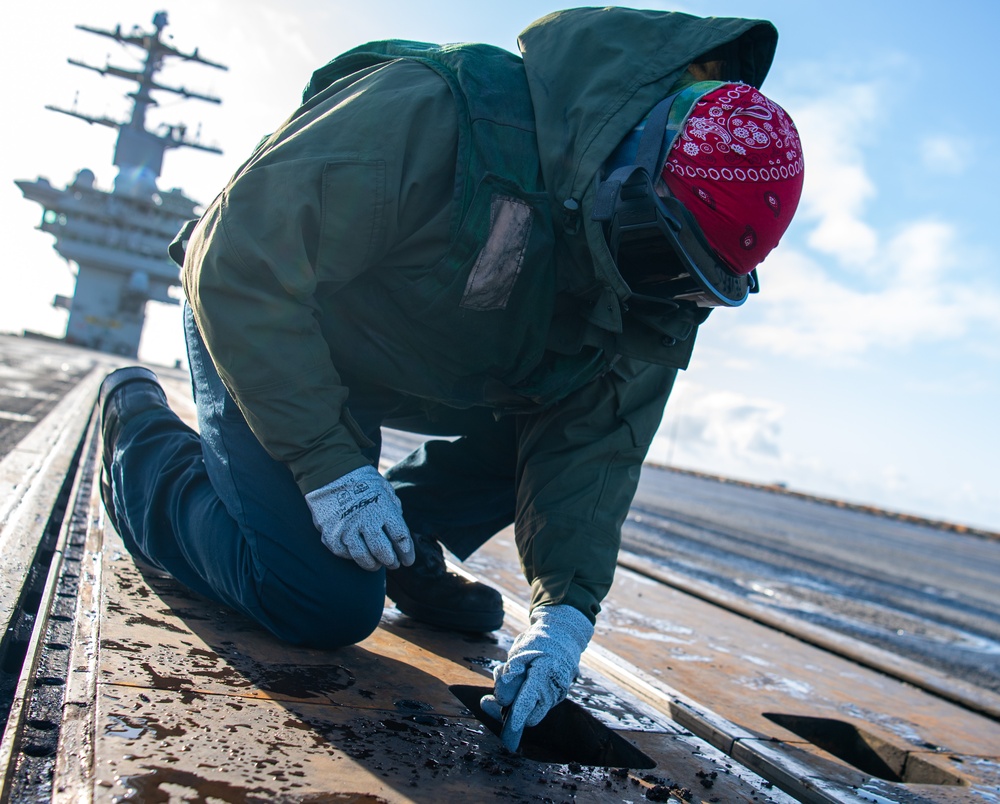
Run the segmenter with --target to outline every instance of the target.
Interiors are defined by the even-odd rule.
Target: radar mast
[[[76,110],[50,106],[44,108],[118,131],[113,163],[119,169],[111,192],[95,188],[93,171],[81,169],[72,183],[59,190],[46,179],[16,181],[25,197],[42,205],[44,210],[40,229],[56,236],[55,251],[77,267],[74,297],[56,297],[53,305],[70,310],[65,339],[72,343],[131,357],[136,357],[148,300],[177,304],[169,289],[179,285],[178,267],[167,257],[167,246],[185,221],[197,215],[197,203],[178,189],[162,192],[156,184],[162,170],[164,153],[169,149],[188,148],[219,154],[221,150],[190,136],[184,123],[162,125],[153,130],[148,127],[147,112],[158,104],[153,93],[168,93],[183,98],[218,104],[220,98],[159,82],[156,77],[171,59],[223,70],[227,67],[202,57],[197,48],[186,53],[165,42],[163,32],[168,23],[166,11],[156,12],[150,31],[135,27],[125,33],[119,24],[112,31],[78,24],[77,29],[112,40],[141,52],[142,69],[130,69],[110,64],[100,67],[69,59],[71,65],[136,84],[135,90],[125,94],[132,101],[130,114],[123,120],[88,115]]]

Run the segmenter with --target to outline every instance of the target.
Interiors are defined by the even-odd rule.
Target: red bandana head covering
[[[804,165],[800,138],[787,112],[749,85],[725,83],[700,96],[691,106],[686,121],[671,146],[661,176],[669,190],[695,218],[710,245],[735,275],[749,274],[779,242],[797,207],[802,189]]]

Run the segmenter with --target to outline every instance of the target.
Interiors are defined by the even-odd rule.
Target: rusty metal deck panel
[[[524,623],[527,592],[509,531],[501,534],[462,567],[506,591],[507,625],[495,638],[469,637],[422,626],[388,608],[378,631],[362,644],[337,651],[314,651],[281,644],[244,619],[183,589],[161,573],[140,570],[105,523],[97,493],[91,497],[85,555],[79,565],[80,585],[53,785],[53,801],[473,801],[499,797],[520,801],[791,801],[772,781],[805,802],[1000,802],[1000,724],[946,701],[621,566],[573,697],[657,762],[652,770],[622,770],[571,763],[540,763],[506,753],[491,732],[448,690],[451,684],[489,686],[489,673]],[[898,766],[907,783],[887,782],[846,762],[792,730],[793,718],[809,718],[853,728]],[[157,368],[175,411],[195,424],[185,373]]]
[[[800,765],[794,772],[799,782],[813,784],[832,779],[850,787],[871,786],[875,791],[918,794],[931,801],[1000,801],[1000,723],[848,660],[620,567],[597,626],[591,655],[604,649],[657,697],[675,720],[762,773]],[[893,784],[876,781],[766,717],[764,713],[823,719],[846,723],[887,744],[887,751],[905,755],[914,778],[935,777],[964,785]],[[510,530],[497,536],[466,562],[468,570],[512,594],[523,584]],[[774,739],[789,750],[775,752]]]
[[[490,667],[502,660],[520,623],[516,611],[503,632],[485,637],[456,634],[420,625],[388,607],[378,630],[362,644],[335,651],[319,651],[282,644],[246,619],[187,590],[162,573],[136,564],[107,523],[94,487],[81,581],[65,708],[53,786],[55,801],[334,801],[469,801],[499,796],[517,801],[560,800],[607,801],[678,796],[691,801],[789,801],[788,797],[617,684],[589,671],[574,696],[655,761],[656,768],[637,770],[534,761],[507,753],[493,734],[448,690],[451,685],[490,686]],[[190,422],[194,413],[182,377],[163,376],[171,403]]]
[[[179,800],[190,794],[224,800],[325,801],[349,796],[372,801],[478,800],[496,795],[519,801],[572,798],[581,801],[631,800],[660,786],[700,801],[700,789],[723,801],[788,800],[757,777],[623,691],[592,677],[584,686],[626,737],[657,761],[656,769],[627,772],[568,764],[539,763],[508,754],[493,735],[448,691],[452,684],[489,685],[488,666],[502,659],[513,633],[508,630],[497,638],[462,636],[423,626],[388,610],[377,633],[361,644],[335,651],[314,651],[278,642],[244,618],[192,594],[160,573],[139,570],[114,533],[102,530],[101,609],[92,728],[93,774],[88,782],[93,800]],[[59,753],[75,754],[68,742]],[[56,780],[68,797],[69,785]]]

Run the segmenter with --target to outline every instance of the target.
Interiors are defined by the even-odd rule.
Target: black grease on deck
[[[42,757],[54,755],[54,738],[59,733],[50,723],[58,724],[62,702],[60,686],[64,683],[68,645],[74,630],[74,615],[78,575],[73,570],[81,558],[88,524],[86,506],[69,508],[73,481],[81,455],[78,449],[71,464],[73,471],[64,480],[47,521],[39,522],[39,540],[25,578],[20,579],[21,589],[9,626],[0,637],[0,724],[6,724],[32,636],[38,623],[47,620],[33,704],[34,710],[29,709],[26,755]],[[69,537],[62,558],[66,565],[60,575],[58,589],[49,612],[41,610],[44,592],[61,528],[69,516]],[[88,483],[83,490],[90,493]]]
[[[334,651],[316,651],[278,643],[250,621],[198,596],[156,571],[140,571],[115,539],[105,549],[104,608],[98,681],[96,782],[109,793],[127,800],[157,801],[176,788],[233,801],[268,800],[317,801],[357,794],[357,800],[473,800],[497,797],[510,801],[617,800],[679,796],[688,800],[765,801],[764,786],[751,787],[727,764],[700,753],[704,746],[676,727],[663,725],[589,678],[577,703],[567,705],[572,728],[529,737],[535,751],[542,740],[542,762],[506,751],[487,725],[452,692],[455,686],[489,688],[489,668],[504,658],[510,637],[462,635],[425,627],[388,609],[378,632],[364,643]],[[611,733],[617,750],[599,757],[566,754],[581,737],[580,728],[590,729],[598,744]],[[614,702],[597,714],[627,727],[615,735],[578,701]],[[631,731],[646,722],[649,730]]]
[[[504,656],[504,645],[492,640],[470,640],[424,628],[389,611],[382,630],[409,642],[415,653],[398,661],[362,646],[326,655],[326,664],[297,649],[278,646],[245,622],[154,574],[143,579],[113,540],[105,556],[107,627],[102,635],[99,691],[92,715],[98,747],[93,779],[99,800],[164,800],[177,788],[227,800],[275,800],[276,789],[288,800],[384,800],[398,797],[439,800],[490,795],[526,800],[637,798],[734,801],[765,800],[767,786],[746,784],[747,773],[713,757],[698,765],[699,745],[681,733],[647,728],[642,712],[627,713],[589,677],[574,689],[575,697],[615,723],[641,749],[672,736],[673,746],[658,745],[660,765],[651,772],[590,766],[572,761],[545,764],[506,754],[479,720],[442,693],[443,676],[435,676],[425,654],[458,662],[481,683],[488,682],[488,670]],[[131,656],[137,673],[132,679],[116,674],[111,658],[117,653]],[[344,793],[323,782],[331,778],[354,780]],[[455,761],[458,747],[474,757],[471,768]],[[28,718],[36,739],[49,721]],[[28,751],[46,753],[45,741],[27,742]],[[41,675],[38,688],[44,686],[58,675]],[[179,667],[163,661],[169,655],[181,662]],[[904,791],[913,801],[928,800]],[[423,676],[423,686],[410,683]]]
[[[70,651],[77,625],[76,614],[81,578],[81,565],[86,551],[96,459],[95,442],[91,442],[89,451],[79,445],[48,521],[45,525],[12,625],[0,644],[2,671],[0,675],[0,716],[7,725],[15,691],[25,663],[36,660],[32,685],[28,688],[18,741],[19,745],[7,801],[42,801],[50,797],[61,726],[67,704],[65,690],[70,669]],[[54,561],[58,561],[58,574],[52,595],[47,599],[43,593]],[[36,658],[28,655],[32,632],[39,627],[44,629]]]

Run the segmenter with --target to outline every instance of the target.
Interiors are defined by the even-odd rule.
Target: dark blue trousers
[[[287,467],[270,457],[254,436],[216,372],[189,310],[184,310],[185,332],[200,434],[192,431],[170,409],[148,411],[127,422],[118,439],[111,467],[112,490],[122,536],[129,550],[190,588],[247,615],[284,640],[319,647],[336,647],[363,641],[376,627],[384,607],[384,570],[369,572],[331,554],[322,544],[306,504]],[[459,436],[453,440],[431,440],[385,473],[399,494],[410,529],[437,537],[462,560],[514,519],[515,422],[509,417],[497,421],[485,408],[462,411],[427,404],[380,387],[343,378],[350,389],[349,410],[375,446],[363,451],[377,466],[383,425],[430,435]]]

